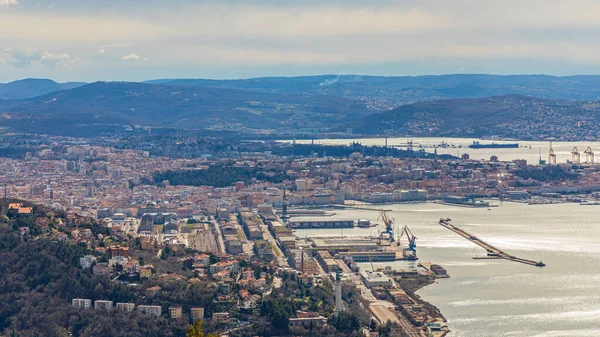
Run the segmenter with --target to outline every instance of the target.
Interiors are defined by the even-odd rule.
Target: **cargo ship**
[[[469,148],[476,149],[497,148],[518,148],[520,144],[516,143],[507,143],[499,144],[495,143],[487,144],[482,144],[477,141],[474,141],[473,144],[469,145]]]

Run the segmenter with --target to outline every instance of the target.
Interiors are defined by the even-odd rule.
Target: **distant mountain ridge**
[[[417,102],[453,98],[477,98],[515,94],[543,98],[593,100],[600,99],[600,76],[590,75],[559,77],[544,75],[516,75],[452,74],[450,75],[437,75],[394,77],[350,75],[328,75],[293,77],[270,77],[230,80],[192,79],[159,79],[148,82],[166,85],[215,87],[287,94],[315,94],[362,99],[388,108]]]
[[[86,84],[82,82],[76,82],[58,83],[52,80],[46,79],[36,79],[30,78],[7,83],[0,83],[0,99],[16,99],[31,98],[53,92],[72,89]]]
[[[402,106],[390,111],[372,114],[338,128],[338,132],[352,127],[354,133],[367,135],[406,136],[425,137],[429,136],[462,137],[482,137],[499,136],[505,138],[541,140],[555,138],[561,138],[565,140],[588,139],[596,140],[600,131],[600,102],[546,99],[514,95],[505,95],[482,98],[454,99],[425,102]]]
[[[600,93],[600,76],[557,77],[541,75],[498,76],[494,75],[454,75],[405,77],[347,76],[324,75],[299,77],[272,77],[238,80],[159,79],[141,83],[127,82],[66,83],[60,84],[50,80],[29,79],[0,85],[0,89],[12,88],[12,99],[0,99],[0,125],[10,131],[85,136],[120,133],[150,127],[167,130],[188,130],[246,135],[306,135],[353,130],[354,134],[376,135],[449,136],[499,136],[526,139],[544,139],[556,137],[597,139],[600,123],[598,97]]]
[[[281,131],[292,133],[296,129],[307,128],[324,129],[341,122],[347,122],[373,113],[362,101],[344,98],[315,95],[288,95],[247,91],[243,90],[202,87],[191,87],[125,82],[97,82],[69,90],[51,93],[28,99],[0,101],[0,112],[4,117],[3,123],[18,131],[38,133],[58,133],[78,135],[87,127],[90,131],[94,129],[120,129],[134,125],[188,129],[226,130],[242,133]]]

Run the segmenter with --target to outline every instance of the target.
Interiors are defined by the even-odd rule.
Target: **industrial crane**
[[[410,252],[416,253],[416,238],[407,226],[404,226],[403,230],[402,230],[400,235],[399,238],[401,238],[405,235],[407,237],[408,241],[408,246],[404,249],[405,253],[405,257],[407,251],[412,251]]]
[[[589,164],[594,164],[594,153],[591,148],[592,147],[587,147],[587,148],[584,152],[586,156],[586,163]]]
[[[386,231],[390,236],[390,238],[392,242],[394,241],[393,228],[393,223],[394,219],[389,217],[388,216],[386,211],[381,211],[378,220],[380,220],[384,223],[386,227]]]
[[[556,164],[556,155],[552,147],[552,142],[550,142],[550,146],[548,158],[548,165]]]
[[[580,154],[577,148],[578,147],[574,147],[571,153],[572,155],[572,162],[575,163],[580,163]]]

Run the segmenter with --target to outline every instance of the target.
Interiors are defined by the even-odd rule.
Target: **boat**
[[[469,145],[469,148],[476,149],[497,148],[518,148],[520,144],[516,143],[506,143],[498,144],[500,143],[482,144],[477,141],[473,141],[473,144]]]

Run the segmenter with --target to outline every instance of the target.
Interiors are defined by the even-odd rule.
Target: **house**
[[[95,261],[96,261],[96,258],[94,256],[90,255],[86,255],[86,256],[80,258],[80,265],[82,269],[90,269]]]
[[[107,264],[109,263],[95,263],[97,264],[93,266],[93,274],[97,276],[110,276],[111,272],[111,267]]]
[[[140,276],[140,278],[145,278],[145,279],[153,277],[152,276],[152,269],[148,267],[143,267],[145,268],[141,268],[139,272]]]
[[[128,273],[131,274],[139,273],[140,270],[139,261],[135,260],[130,260],[132,261],[129,261],[123,265],[123,270]]]
[[[146,296],[150,297],[151,298],[156,296],[161,293],[162,288],[159,286],[154,286],[147,289],[146,290]]]
[[[118,265],[120,266],[124,266],[128,261],[128,258],[127,258],[123,256],[114,256],[114,257],[109,259],[109,261],[108,265],[112,268],[113,268]]]
[[[290,318],[289,323],[290,327],[301,326],[305,328],[316,327],[320,327],[324,326],[327,321],[327,318],[316,313],[310,312],[298,312],[296,318]]]
[[[234,272],[238,272],[239,270],[239,264],[238,262],[234,260],[235,261],[226,261],[218,262],[212,265],[210,265],[210,271],[212,274],[217,273],[223,271]]]
[[[114,257],[117,256],[128,256],[129,254],[129,247],[123,247],[119,245],[111,245],[107,250],[107,251],[110,255]]]
[[[214,323],[226,323],[230,321],[230,316],[229,312],[221,312],[217,313],[214,313],[212,319]]]
[[[10,203],[9,206],[9,211],[11,214],[18,215],[32,215],[33,213],[33,208],[31,207],[24,207],[22,203]]]

